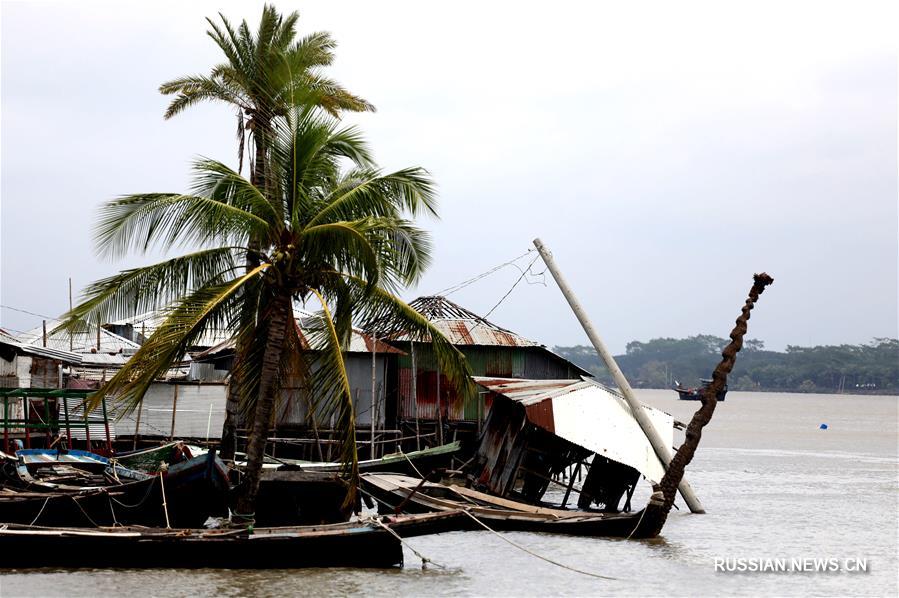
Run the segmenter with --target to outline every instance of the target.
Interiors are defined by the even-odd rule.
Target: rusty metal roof
[[[475,382],[492,392],[522,405],[531,423],[576,445],[613,460],[635,468],[650,480],[660,482],[665,470],[648,440],[634,418],[625,400],[616,392],[592,381],[552,380],[522,380],[475,377]],[[644,404],[651,423],[668,447],[673,445],[673,416]]]
[[[350,342],[347,352],[352,353],[369,353],[373,352],[380,353],[404,354],[404,352],[379,340],[376,342],[372,336],[357,328],[352,328]],[[294,320],[304,349],[310,349],[305,332],[321,325],[321,315],[301,308],[295,304],[294,309]],[[233,350],[235,343],[234,339],[227,339],[201,352],[193,354],[194,360],[201,360],[227,350]]]
[[[408,305],[425,317],[454,345],[506,346],[511,347],[543,347],[538,343],[531,341],[515,333],[497,326],[484,318],[464,308],[441,296],[419,297]],[[401,341],[410,340],[409,335],[400,335],[393,340]],[[414,339],[425,341],[429,339]]]

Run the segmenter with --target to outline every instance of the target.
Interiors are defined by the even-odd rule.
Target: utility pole
[[[666,470],[672,458],[671,452],[653,426],[641,403],[636,397],[631,387],[611,354],[605,346],[573,292],[568,285],[555,263],[552,254],[538,237],[533,242],[560,289],[597,352],[603,360],[629,406],[633,416],[643,431]],[[686,480],[682,479],[678,488],[692,513],[705,513],[704,508]]]

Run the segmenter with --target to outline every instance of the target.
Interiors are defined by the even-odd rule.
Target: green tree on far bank
[[[807,347],[789,346],[782,352],[766,350],[762,341],[747,339],[732,374],[730,388],[734,390],[759,391],[874,393],[899,394],[899,339],[878,338],[867,344]],[[697,386],[701,378],[709,377],[727,340],[711,335],[698,335],[684,339],[662,338],[628,343],[625,355],[616,356],[616,360],[633,386],[640,388],[665,388],[678,381],[687,386]],[[591,347],[583,346],[553,348],[556,352],[597,375],[601,379],[611,383],[611,378]]]

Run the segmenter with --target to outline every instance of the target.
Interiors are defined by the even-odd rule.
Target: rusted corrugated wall
[[[567,361],[540,347],[474,346],[458,346],[459,350],[465,355],[473,375],[503,378],[536,379],[578,379],[581,373]],[[416,366],[417,416],[422,420],[437,420],[438,385],[437,364],[429,344],[415,343]],[[478,417],[478,402],[484,401],[483,396],[462,403],[456,401],[455,390],[444,376],[440,376],[439,387],[441,408],[447,421],[476,421]],[[413,401],[412,384],[412,362],[409,343],[397,344],[407,354],[398,356],[399,372],[399,413],[402,420],[413,420],[416,416],[416,406]],[[483,408],[483,417],[489,412],[490,403],[488,398]]]

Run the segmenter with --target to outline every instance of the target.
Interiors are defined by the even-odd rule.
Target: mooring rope
[[[78,508],[84,515],[90,523],[97,527],[102,527],[94,521],[88,514],[80,504],[75,496],[70,496],[70,497]]]
[[[49,495],[45,500],[42,506],[37,515],[34,519],[29,525],[29,527],[34,526],[34,525],[37,521],[43,512],[51,497]]]
[[[611,580],[616,580],[616,578],[581,570],[552,560],[536,553],[514,542],[490,527],[471,513],[468,509],[459,509],[464,513],[475,521],[481,526],[515,547],[535,557],[557,566],[579,573],[597,578]],[[400,450],[400,454],[402,454],[419,476],[423,479],[425,478],[405,453]],[[453,491],[471,502],[468,498],[450,487]]]
[[[158,477],[160,481],[161,490],[162,498],[162,505],[164,512],[166,523],[166,528],[171,529],[168,511],[165,491],[164,484],[164,472],[160,470],[158,474]]]
[[[122,502],[115,498],[110,495],[110,499],[114,501],[118,504],[124,508],[128,509],[132,509],[137,508],[143,505],[149,497],[150,495],[156,480],[155,481],[155,477],[148,486],[144,496],[138,503],[131,505]]]
[[[644,517],[646,513],[647,507],[643,507],[645,508],[641,511],[640,519],[639,517],[637,524],[627,537],[626,539],[629,540],[633,537],[634,533],[639,529]]]
[[[361,521],[366,522],[375,523],[387,531],[395,537],[405,546],[415,554],[422,562],[422,569],[426,568],[427,564],[430,563],[441,569],[446,569],[446,567],[423,555],[410,545],[394,530],[385,524],[379,519],[375,517],[370,517]]]
[[[405,458],[412,468],[421,479],[425,479],[425,476],[418,469],[413,462],[402,450],[400,447],[399,453]]]
[[[494,534],[506,542],[528,554],[546,562],[571,571],[596,578],[608,580],[618,580],[616,578],[578,569],[550,559],[514,542],[490,527],[466,509],[460,510],[487,530]]]

